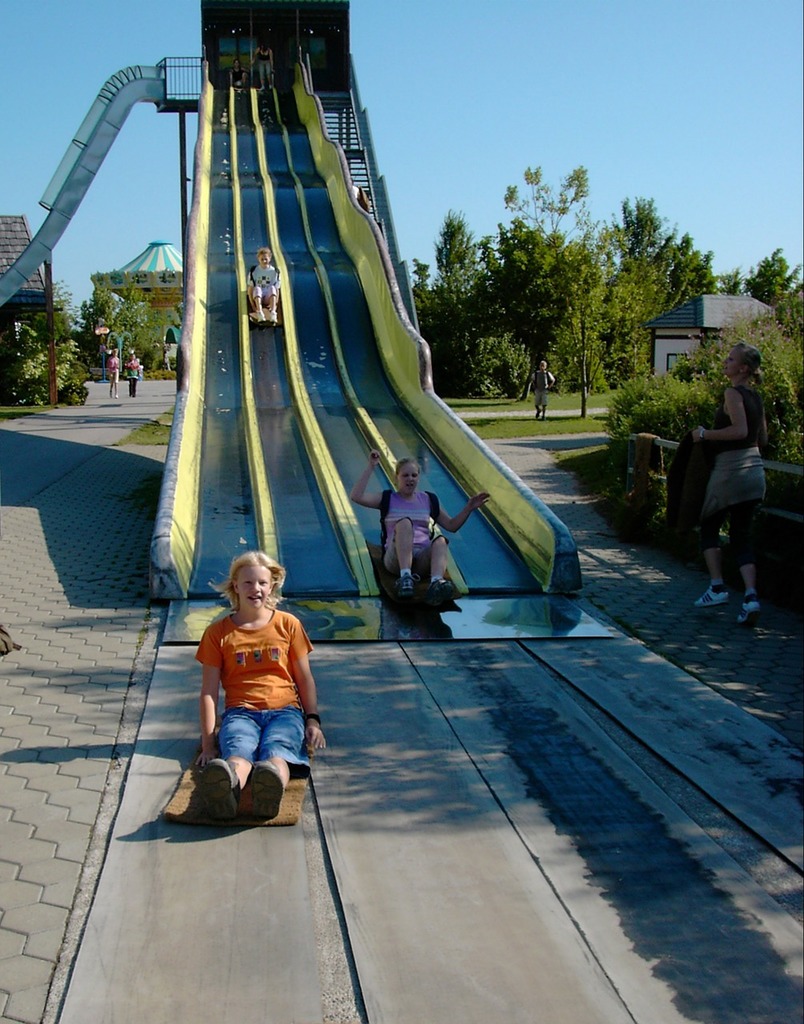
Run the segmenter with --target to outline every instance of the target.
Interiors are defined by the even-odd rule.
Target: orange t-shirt
[[[312,651],[312,644],[298,619],[289,613],[276,610],[270,622],[260,629],[244,629],[235,625],[230,615],[214,622],[204,632],[195,656],[202,665],[218,667],[221,672],[221,682],[225,692],[225,707],[243,707],[255,710],[273,710],[290,706],[302,707],[293,675],[294,661]]]

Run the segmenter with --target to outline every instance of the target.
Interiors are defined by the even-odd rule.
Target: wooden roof
[[[23,215],[0,215],[0,276],[10,267],[26,248],[31,239],[31,234],[27,218]],[[23,287],[1,308],[6,312],[37,312],[45,309],[45,283],[40,267]]]

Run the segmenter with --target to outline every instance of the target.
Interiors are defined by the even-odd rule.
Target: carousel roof
[[[124,274],[151,273],[166,271],[181,272],[183,266],[182,255],[172,243],[164,241],[152,241],[144,251],[117,271]]]
[[[182,259],[181,253],[172,243],[164,241],[155,241],[150,243],[144,251],[120,269],[105,273],[92,274],[92,281],[120,295],[131,286],[141,289],[147,296],[152,306],[167,308],[177,303],[181,298],[183,282]]]

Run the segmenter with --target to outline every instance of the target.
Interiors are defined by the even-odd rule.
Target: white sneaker
[[[755,595],[750,598],[744,600],[737,618],[737,624],[746,626],[750,628],[754,626],[758,620],[760,613],[761,607],[759,602]]]
[[[258,317],[259,321],[264,322],[266,318],[264,313],[262,309],[261,308],[258,312]]]
[[[701,597],[694,602],[695,607],[710,607],[727,603],[729,599],[728,591],[726,589],[715,591],[711,585]]]

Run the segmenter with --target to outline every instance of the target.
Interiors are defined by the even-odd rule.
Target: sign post
[[[107,354],[106,337],[109,333],[110,329],[105,324],[101,323],[95,327],[95,334],[101,337],[101,343],[99,348],[102,364],[102,370],[101,383],[107,382],[106,371],[106,358]]]

